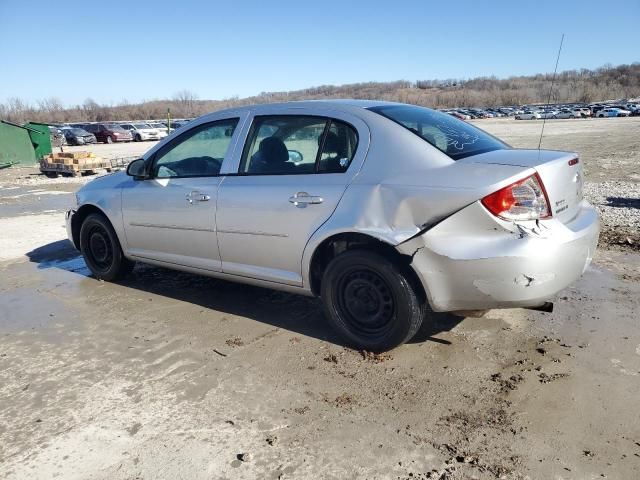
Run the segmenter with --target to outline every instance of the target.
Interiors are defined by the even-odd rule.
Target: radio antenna
[[[561,52],[565,35],[563,32],[561,39],[556,61],[554,72],[552,79],[548,97],[546,107],[547,111],[550,104],[550,102],[553,88],[555,81]],[[547,116],[547,112],[546,111],[544,116],[538,148],[540,154],[541,145]]]

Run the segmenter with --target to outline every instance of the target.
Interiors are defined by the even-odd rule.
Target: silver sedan
[[[575,152],[515,149],[472,125],[431,109],[402,104],[367,101],[316,101],[242,107],[206,115],[177,130],[123,171],[92,181],[77,193],[78,206],[67,213],[67,233],[97,279],[116,280],[131,272],[136,261],[322,298],[327,319],[352,346],[372,351],[384,351],[409,340],[433,311],[462,311],[520,307],[549,310],[552,297],[584,273],[596,249],[599,232],[598,213],[582,198],[583,166]]]

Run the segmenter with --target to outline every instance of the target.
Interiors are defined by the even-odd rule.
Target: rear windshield
[[[491,151],[511,148],[507,144],[478,128],[454,117],[437,111],[422,107],[407,105],[386,105],[369,108],[373,111],[403,126],[455,160]]]

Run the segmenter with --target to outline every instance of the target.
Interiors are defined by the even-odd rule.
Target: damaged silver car
[[[518,307],[548,309],[548,300],[579,277],[589,265],[597,245],[600,224],[595,209],[582,198],[583,166],[575,152],[515,149],[474,126],[437,111],[404,104],[351,100],[284,103],[244,107],[205,115],[169,136],[122,172],[91,181],[77,193],[78,206],[67,214],[67,232],[96,278],[115,281],[131,271],[135,261],[322,298],[328,320],[351,345],[376,352],[390,349],[412,338],[431,311],[463,311]]]

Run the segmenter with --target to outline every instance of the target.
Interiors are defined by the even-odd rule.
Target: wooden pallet
[[[93,153],[80,151],[82,152],[57,152],[44,156],[40,163],[40,171],[50,176],[54,177],[60,174],[74,176],[82,174],[87,174],[96,173],[96,170],[105,169],[111,170],[111,163],[95,156]]]

